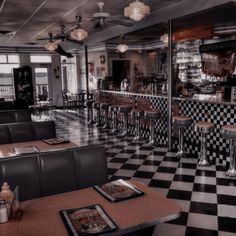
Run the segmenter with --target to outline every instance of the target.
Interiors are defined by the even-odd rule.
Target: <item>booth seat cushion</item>
[[[11,111],[0,111],[0,124],[11,123],[15,123],[15,114]]]
[[[88,147],[77,149],[75,149],[76,158],[75,156],[78,174],[78,187],[80,188],[84,188],[89,187],[95,185],[103,184],[107,182],[108,176],[107,163],[105,153],[105,148],[101,146],[90,146],[92,147]]]
[[[54,121],[43,121],[41,122],[32,122],[33,129],[36,141],[37,140],[44,139],[55,138],[56,136],[56,132],[55,125]]]
[[[28,123],[17,123],[10,125],[9,124],[9,129],[11,136],[11,142],[14,143],[21,142],[34,141],[35,139],[34,131],[33,130],[32,123],[30,122],[26,122]]]
[[[42,191],[42,195],[44,196],[61,193],[63,192],[72,191],[77,189],[77,179],[76,170],[73,151],[58,151],[60,152],[55,152],[44,154],[39,155],[39,159],[41,167],[41,177]]]
[[[105,148],[102,146],[90,146],[88,147],[78,148],[60,151],[54,151],[32,155],[18,156],[7,158],[0,158],[0,185],[2,186],[3,182],[8,182],[13,190],[17,184],[19,187],[19,200],[22,201],[64,192],[71,191],[81,188],[90,187],[99,184],[103,184],[107,182],[108,176],[107,164],[105,154]]]
[[[14,113],[15,117],[15,121],[16,123],[23,122],[30,122],[32,121],[31,118],[30,110],[15,110]]]
[[[11,139],[9,130],[8,126],[2,125],[0,125],[0,144],[7,144],[11,142]]]
[[[24,156],[23,158],[15,157],[1,159],[0,164],[0,185],[2,186],[3,182],[7,181],[12,189],[13,191],[18,184],[19,190],[19,200],[21,201],[40,197],[40,182],[38,164],[38,160],[37,155],[32,155],[34,156]]]

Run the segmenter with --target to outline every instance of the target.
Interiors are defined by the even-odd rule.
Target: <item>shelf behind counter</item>
[[[236,101],[228,101],[218,98],[217,95],[196,95],[193,97],[173,97],[173,115],[184,115],[192,117],[194,122],[203,121],[211,121],[214,125],[214,131],[208,136],[207,147],[207,151],[213,161],[225,165],[229,160],[229,141],[224,139],[221,134],[221,128],[223,125],[236,124]],[[168,104],[166,95],[160,95],[142,94],[129,92],[100,90],[100,94],[104,95],[125,96],[130,97],[134,100],[140,99],[146,99],[150,101],[152,106],[151,108],[160,110],[162,114],[161,119],[156,121],[155,128],[156,128],[155,139],[162,145],[167,146],[167,129],[168,111],[167,106]],[[199,135],[194,130],[192,126],[186,130],[185,137],[185,146],[188,151],[196,156],[200,148],[200,144]],[[149,130],[148,126],[143,126],[141,129],[142,136],[148,139]],[[177,147],[177,140],[174,139],[174,147]],[[176,137],[174,131],[173,136]]]

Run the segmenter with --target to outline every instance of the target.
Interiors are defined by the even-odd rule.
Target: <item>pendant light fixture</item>
[[[81,24],[81,18],[80,16],[76,16],[76,20],[77,24],[76,28],[72,30],[70,34],[71,38],[75,39],[76,40],[81,41],[88,37],[88,32],[86,31],[82,28],[81,27],[80,22]]]
[[[43,46],[49,51],[55,51],[58,47],[58,45],[59,43],[52,40],[52,33],[47,34],[49,35],[49,42],[45,45]]]
[[[122,53],[126,52],[128,49],[128,44],[127,46],[124,42],[124,36],[122,36],[121,39],[122,40],[120,44],[117,46],[117,50]]]
[[[163,34],[160,38],[161,42],[162,41],[167,48],[168,44],[168,34],[164,33],[166,34]]]
[[[129,4],[129,6],[124,9],[124,15],[135,21],[139,21],[143,19],[145,16],[150,14],[150,7],[146,5],[142,2],[140,0],[136,0]]]

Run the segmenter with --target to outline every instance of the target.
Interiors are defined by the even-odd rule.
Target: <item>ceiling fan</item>
[[[133,25],[133,21],[125,19],[122,19],[121,16],[110,16],[112,15],[108,12],[103,11],[104,6],[104,2],[98,2],[97,5],[99,9],[99,11],[94,13],[92,16],[91,21],[94,21],[95,23],[95,24],[94,28],[98,28],[102,27],[107,23],[109,22],[114,23],[120,25],[126,26],[128,27]]]
[[[46,49],[50,51],[54,51],[63,56],[65,56],[69,58],[73,57],[73,55],[71,53],[67,52],[62,48],[60,44],[62,39],[63,40],[64,40],[66,36],[61,33],[60,35],[53,36],[52,32],[48,33],[48,37],[46,38],[39,38],[36,40],[48,40],[48,42],[45,46]]]
[[[82,43],[82,42],[75,40],[70,37],[70,32],[65,32],[65,30],[66,26],[63,24],[60,25],[61,32],[55,35],[56,36],[51,36],[50,38],[50,35],[48,39],[48,37],[46,38],[39,38],[35,40],[46,40],[50,39],[52,40],[56,40],[60,43],[59,41],[65,41],[65,40],[80,44]]]

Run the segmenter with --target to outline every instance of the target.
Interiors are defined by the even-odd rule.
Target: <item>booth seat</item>
[[[23,142],[39,140],[44,139],[55,138],[56,136],[56,130],[54,121],[42,121],[40,122],[27,122],[21,123],[1,124],[0,127],[0,144],[7,144],[12,143]]]
[[[1,187],[6,180],[13,190],[18,184],[19,190],[19,200],[22,201],[46,196],[70,191],[102,184],[106,183],[108,179],[108,175],[107,162],[105,154],[105,148],[102,146],[88,146],[65,150],[48,152],[30,155],[12,157],[0,159],[0,183]]]
[[[0,110],[0,124],[11,123],[29,122],[31,122],[31,115],[30,110],[26,109],[24,110]]]

